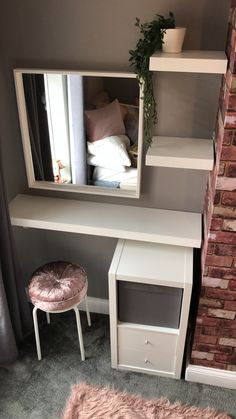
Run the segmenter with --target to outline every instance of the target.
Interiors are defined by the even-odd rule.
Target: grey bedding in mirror
[[[95,186],[105,190],[114,189],[137,192],[138,182],[138,174],[141,159],[137,159],[140,148],[140,90],[137,78],[123,75],[102,75],[98,74],[46,72],[38,73],[22,71],[22,84],[28,135],[34,180],[36,185],[40,182],[57,185],[75,185],[80,188]],[[17,82],[15,88],[20,88]],[[18,108],[20,102],[18,94]],[[25,135],[24,129],[21,135]],[[21,108],[19,112],[21,118]]]

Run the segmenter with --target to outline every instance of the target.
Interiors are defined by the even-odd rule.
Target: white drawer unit
[[[177,344],[178,333],[175,329],[158,330],[152,327],[146,327],[133,324],[118,323],[117,335],[118,339],[118,363],[120,368],[129,369],[129,368],[152,373],[156,373],[173,376],[174,374],[174,362]]]
[[[110,333],[111,337],[111,360],[113,368],[124,369],[176,378],[180,378],[188,318],[192,286],[193,256],[193,249],[184,247],[123,240],[119,240],[113,258],[109,272]]]

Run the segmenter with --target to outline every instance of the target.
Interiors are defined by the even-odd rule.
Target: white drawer
[[[137,368],[143,368],[149,370],[154,370],[171,373],[174,372],[175,364],[176,348],[178,335],[174,333],[169,333],[157,331],[152,331],[142,328],[144,329],[121,325],[118,328],[118,365],[127,366]]]

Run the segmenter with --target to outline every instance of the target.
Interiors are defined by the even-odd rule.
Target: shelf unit
[[[171,137],[160,137],[153,137],[153,143],[148,149],[146,157],[146,166],[168,167],[199,170],[212,170],[214,161],[213,144],[212,139],[185,138]],[[227,67],[227,57],[223,51],[186,51],[176,54],[171,54],[160,52],[155,53],[150,59],[150,71],[195,73],[214,74],[225,74]]]
[[[116,368],[143,372],[176,378],[180,378],[187,328],[192,287],[193,273],[193,249],[168,245],[134,242],[120,239],[117,245],[109,272],[109,293],[110,315],[111,350],[112,367]],[[168,137],[153,137],[153,142],[146,155],[146,165],[173,168],[201,170],[212,170],[214,162],[213,143],[211,139]],[[156,53],[150,59],[150,71],[157,71],[220,74],[225,74],[227,66],[227,60],[223,51],[185,51],[179,54]],[[182,301],[178,300],[178,293],[182,289]],[[173,316],[180,320],[178,324],[173,320]]]
[[[119,240],[113,258],[109,272],[109,299],[111,346],[111,362],[113,368],[123,369],[176,378],[180,378],[187,326],[192,286],[193,254],[190,248],[138,242],[136,241]],[[125,284],[128,292],[120,302],[119,287]],[[158,306],[162,304],[163,315],[159,316]],[[138,315],[138,321],[129,321],[130,314],[134,318]],[[147,319],[147,314],[152,319],[151,324]],[[181,292],[181,297],[176,296]],[[178,304],[174,304],[177,298]],[[162,320],[160,325],[160,316]]]
[[[212,170],[214,161],[213,144],[213,140],[205,139],[200,139],[172,137],[167,137],[157,136],[153,138],[152,146],[148,150],[146,157],[146,165],[151,166],[167,167],[200,170]]]

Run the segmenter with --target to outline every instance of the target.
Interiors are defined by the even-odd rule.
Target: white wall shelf
[[[147,242],[158,243],[195,248],[201,247],[201,214],[130,206],[82,201],[66,199],[52,198],[28,195],[18,195],[9,204],[10,215],[12,224],[16,226],[77,233],[136,240]]]
[[[146,165],[151,166],[165,167],[200,170],[212,170],[214,162],[213,144],[213,140],[207,139],[190,138],[168,137],[156,136],[158,137],[153,137],[153,141],[146,154]]]
[[[197,73],[220,74],[225,74],[227,67],[227,59],[226,54],[222,51],[200,51],[196,50],[188,51],[187,50],[180,53],[173,54],[160,52],[155,53],[154,55],[150,57],[150,70],[153,71],[180,72]]]

